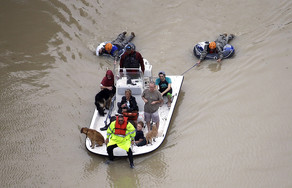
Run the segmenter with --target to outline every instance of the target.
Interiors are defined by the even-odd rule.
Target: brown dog
[[[81,129],[81,133],[87,134],[85,135],[90,139],[91,143],[91,148],[94,149],[95,145],[102,146],[105,141],[103,136],[98,131],[84,127]]]
[[[146,135],[146,144],[147,144],[151,143],[151,145],[152,145],[152,141],[156,142],[155,141],[156,136],[157,138],[158,132],[155,122],[154,124],[153,122],[152,128]]]

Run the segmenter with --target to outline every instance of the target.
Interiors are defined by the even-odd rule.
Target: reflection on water
[[[217,72],[221,70],[222,63],[218,63],[216,62],[208,65],[209,70],[213,72]]]
[[[111,187],[130,187],[134,185],[137,185],[137,176],[134,172],[133,174],[133,170],[129,168],[129,164],[128,160],[126,161],[119,159],[121,160],[118,160],[114,161],[114,163],[107,166],[106,175],[108,182]],[[121,172],[122,169],[122,174]]]
[[[224,0],[219,3],[212,1],[149,1],[86,1],[41,1],[32,0],[28,1],[0,1],[0,119],[1,161],[1,187],[85,187],[125,187],[174,187],[178,186],[191,187],[255,187],[286,187],[291,185],[291,133],[291,94],[292,90],[290,61],[291,57],[291,12],[292,2],[288,0],[274,1],[231,1]],[[138,50],[153,66],[153,75],[163,69],[168,75],[180,74],[199,60],[192,53],[193,46],[199,41],[208,38],[214,38],[221,32],[235,33],[237,37],[232,42],[236,49],[235,56],[220,63],[210,60],[204,61],[201,66],[193,68],[185,74],[183,86],[165,142],[158,150],[147,155],[134,158],[136,169],[130,169],[127,158],[119,159],[111,165],[104,164],[106,157],[96,156],[88,152],[85,147],[85,137],[80,132],[80,128],[89,125],[94,108],[94,97],[107,68],[112,68],[114,60],[104,57],[96,57],[92,53],[100,42],[108,41],[124,30],[137,33],[134,42]],[[207,14],[211,7],[216,7],[211,14]]]
[[[167,163],[166,165],[164,155],[161,151],[153,155],[146,155],[142,157],[135,157],[134,160],[135,165],[135,169],[130,169],[128,160],[125,158],[116,160],[113,164],[110,164],[107,168],[107,178],[111,187],[139,187],[145,185],[145,182],[147,182],[147,186],[151,187],[161,183],[161,179],[162,180],[166,178]]]

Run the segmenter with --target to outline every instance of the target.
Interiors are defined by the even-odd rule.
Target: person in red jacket
[[[100,88],[103,89],[107,89],[112,90],[114,86],[114,75],[112,71],[111,70],[107,70],[106,74],[102,81],[101,80]]]

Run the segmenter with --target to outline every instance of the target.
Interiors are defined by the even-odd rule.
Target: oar
[[[198,65],[198,63],[195,64],[183,73],[180,75],[183,75],[194,67]]]

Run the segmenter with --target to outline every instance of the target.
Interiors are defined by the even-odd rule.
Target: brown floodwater
[[[292,0],[232,0],[213,1],[209,0],[160,0],[129,0],[123,1],[89,0],[75,1],[1,0],[0,5],[0,132],[1,149],[0,160],[1,177],[0,187],[225,187],[292,187],[292,68],[291,64],[292,50]],[[191,52],[197,42],[215,40],[220,33],[233,33],[237,37],[229,43],[237,49],[234,57],[224,60],[219,64],[215,61],[207,60],[199,67],[195,67],[186,73],[179,98],[165,142],[159,149],[152,153],[134,158],[135,169],[130,169],[126,158],[122,158],[110,165],[103,164],[106,158],[89,153],[85,146],[85,135],[80,133],[81,127],[88,127],[95,107],[94,98],[107,68],[113,68],[113,59],[94,56],[93,52],[99,43],[113,39],[122,31],[135,32],[136,37],[133,41],[137,49],[153,66],[154,76],[162,69],[169,75],[179,75],[199,61]]]

